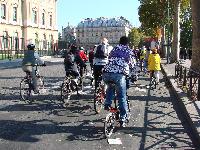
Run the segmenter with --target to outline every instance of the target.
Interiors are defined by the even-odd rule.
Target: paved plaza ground
[[[166,85],[165,78],[161,72],[161,82],[155,90],[148,90],[149,81],[149,77],[145,76],[141,73],[137,82],[131,85],[131,87],[128,91],[129,98],[131,102],[131,114],[130,123],[124,128],[117,128],[116,132],[110,137],[113,139],[118,139],[123,143],[119,145],[111,145],[105,137],[103,131],[104,120],[107,112],[103,111],[99,114],[95,114],[93,107],[93,96],[94,88],[88,85],[85,86],[81,96],[78,97],[74,94],[67,108],[63,108],[60,99],[60,86],[64,78],[63,58],[46,58],[47,63],[47,67],[40,67],[40,72],[45,78],[46,93],[32,97],[35,101],[31,104],[20,101],[19,90],[19,84],[24,75],[20,67],[20,61],[6,63],[0,67],[0,149],[16,149],[33,150],[37,149],[60,150],[66,149],[73,150],[89,150],[98,149],[115,150],[160,149],[198,149],[198,138],[184,114],[184,112],[177,101],[177,96],[172,87]],[[163,68],[166,70],[172,66],[167,66],[163,61]],[[198,120],[199,114],[193,114]],[[172,76],[172,73],[167,74]]]

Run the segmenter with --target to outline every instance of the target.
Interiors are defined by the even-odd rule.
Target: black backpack
[[[105,45],[105,50],[103,45],[98,45],[96,51],[96,52],[94,56],[94,57],[99,58],[107,58],[108,54],[105,52],[107,47]]]
[[[65,56],[64,63],[69,65],[73,65],[74,63],[74,55],[70,53],[67,53]]]

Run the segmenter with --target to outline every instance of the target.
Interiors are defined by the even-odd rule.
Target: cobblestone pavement
[[[89,86],[85,86],[81,96],[79,98],[75,95],[71,98],[70,104],[67,108],[63,108],[60,101],[60,88],[64,75],[64,68],[60,59],[53,59],[47,63],[47,67],[40,67],[40,72],[45,78],[45,86],[47,90],[44,94],[38,96],[36,95],[33,97],[34,101],[31,105],[20,100],[19,91],[19,85],[20,81],[25,74],[22,72],[21,68],[2,69],[0,72],[0,149],[12,150],[16,149],[25,150],[47,150],[61,150],[65,149],[74,150],[91,150],[96,149],[115,150],[120,150],[124,149],[128,150],[159,149],[195,149],[193,144],[195,140],[192,136],[188,125],[181,113],[175,101],[175,97],[171,91],[172,90],[165,88],[164,79],[162,79],[156,90],[148,90],[148,86],[149,82],[148,77],[141,75],[136,84],[132,85],[128,92],[129,98],[131,102],[131,116],[129,125],[122,129],[118,128],[114,134],[110,137],[113,139],[119,138],[123,144],[117,145],[113,145],[109,144],[103,133],[103,123],[107,112],[105,111],[99,114],[95,114],[93,107],[93,88]]]

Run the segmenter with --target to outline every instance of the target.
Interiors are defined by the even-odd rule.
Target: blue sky
[[[138,8],[140,4],[137,0],[97,0],[58,0],[57,3],[57,23],[59,32],[61,32],[62,26],[65,27],[69,24],[75,26],[82,20],[86,18],[92,18],[105,17],[109,18],[114,17],[118,17],[122,16],[129,20],[133,26],[137,26],[138,27],[140,25],[138,17]]]

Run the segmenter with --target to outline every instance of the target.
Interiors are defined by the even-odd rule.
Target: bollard
[[[183,82],[183,87],[187,86],[186,85],[186,83],[187,79],[186,81],[187,75],[186,76],[187,72],[187,68],[184,69]]]
[[[190,77],[189,82],[189,92],[191,97],[192,93],[192,71],[190,71],[190,75],[189,79]]]
[[[179,77],[179,81],[181,81],[183,77],[182,72],[183,69],[181,65],[180,68],[180,72]]]
[[[175,76],[177,79],[177,63],[175,66]]]
[[[198,78],[198,90],[197,93],[198,91],[197,96],[197,100],[200,100],[200,75]]]

